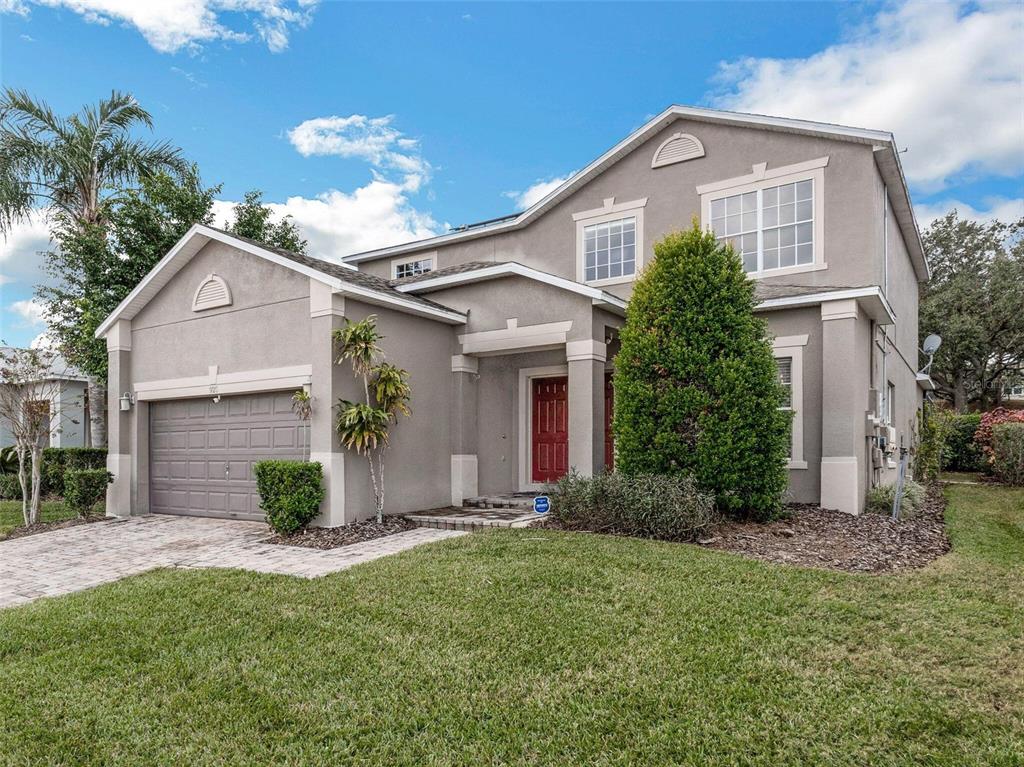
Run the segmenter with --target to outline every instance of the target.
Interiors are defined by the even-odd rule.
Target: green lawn
[[[0,764],[129,764],[671,765],[1019,765],[1024,763],[1024,491],[982,486],[950,486],[948,519],[955,551],[924,570],[901,576],[861,576],[772,566],[690,546],[578,534],[516,530],[477,534],[418,549],[314,582],[237,572],[159,571],[87,592],[0,612]]]
[[[23,525],[22,501],[0,501],[0,538],[2,538],[14,528]],[[40,511],[41,521],[46,522],[64,520],[76,516],[76,512],[65,505],[62,501],[42,501]]]

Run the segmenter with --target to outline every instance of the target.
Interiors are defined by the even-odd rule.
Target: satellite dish
[[[933,356],[940,347],[942,340],[940,336],[936,334],[930,334],[925,338],[922,350],[926,355]]]

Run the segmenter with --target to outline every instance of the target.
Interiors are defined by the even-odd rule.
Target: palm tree
[[[131,95],[114,91],[109,98],[66,118],[57,115],[45,102],[35,100],[26,91],[7,88],[0,93],[0,233],[6,238],[14,225],[30,218],[34,211],[41,209],[83,229],[92,225],[103,225],[107,206],[141,179],[164,171],[180,176],[189,170],[178,149],[165,142],[147,142],[131,137],[132,130],[140,125],[152,129],[152,117]],[[91,442],[94,446],[104,446],[106,434],[102,408],[93,406],[90,410]],[[89,376],[89,403],[102,402],[102,388],[94,377]]]

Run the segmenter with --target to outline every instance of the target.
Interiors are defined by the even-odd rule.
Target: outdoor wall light
[[[119,399],[121,411],[129,411],[131,407],[135,402],[134,395],[130,392],[124,392]]]

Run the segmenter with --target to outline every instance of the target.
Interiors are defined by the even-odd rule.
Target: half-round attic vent
[[[683,161],[703,157],[705,153],[702,143],[693,135],[684,133],[676,133],[661,144],[654,154],[651,167],[656,168]]]
[[[222,278],[214,274],[209,274],[200,284],[195,293],[192,307],[193,311],[199,311],[231,305],[232,299],[229,287]]]

